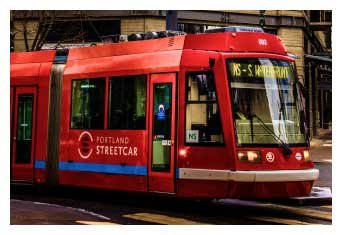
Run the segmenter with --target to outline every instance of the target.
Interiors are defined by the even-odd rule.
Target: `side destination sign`
[[[289,77],[289,67],[287,66],[282,66],[264,65],[245,63],[231,63],[230,68],[234,77],[243,77],[264,78],[286,79]]]

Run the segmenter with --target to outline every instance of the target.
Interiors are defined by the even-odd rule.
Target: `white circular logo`
[[[266,155],[266,160],[269,162],[273,162],[274,160],[274,154],[272,152],[268,152]]]
[[[299,162],[302,158],[302,155],[300,153],[296,153],[295,157]]]
[[[93,142],[93,138],[91,134],[89,132],[85,131],[81,133],[78,140],[79,142],[78,152],[80,156],[84,159],[90,158],[88,157],[92,154],[93,148],[92,150],[91,143]]]

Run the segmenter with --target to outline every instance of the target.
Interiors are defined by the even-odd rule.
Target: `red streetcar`
[[[133,41],[70,49],[61,56],[59,50],[53,50],[11,54],[11,182],[23,181],[38,184],[65,185],[127,191],[163,193],[179,197],[198,198],[276,198],[308,195],[319,173],[314,167],[309,155],[309,144],[303,106],[293,58],[289,56],[279,37],[251,28],[229,27],[209,31],[203,34],[175,36],[143,40],[136,36]]]

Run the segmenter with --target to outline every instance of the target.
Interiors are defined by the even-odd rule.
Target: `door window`
[[[171,89],[172,83],[162,83],[160,84],[155,84],[153,91],[154,95],[153,112],[153,135],[152,170],[157,171],[170,171],[170,155],[172,142],[171,137],[171,97]]]
[[[31,164],[31,158],[32,136],[32,127],[33,105],[33,95],[18,95],[18,119],[17,123],[16,156],[15,163],[26,164]]]

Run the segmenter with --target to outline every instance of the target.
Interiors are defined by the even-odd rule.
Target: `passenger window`
[[[187,75],[186,84],[186,144],[224,144],[219,108],[217,101],[216,90],[215,88],[214,77],[212,73],[192,73]]]
[[[146,129],[146,84],[147,86],[146,76],[131,76],[129,77],[114,77],[110,79],[109,96],[109,114],[108,123],[109,129],[139,130],[143,130]]]
[[[92,79],[72,80],[72,101],[71,124],[71,129],[104,129],[104,116],[105,94],[105,78],[98,78],[96,79]]]

